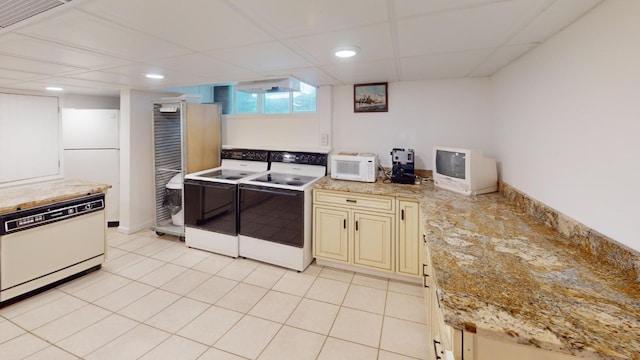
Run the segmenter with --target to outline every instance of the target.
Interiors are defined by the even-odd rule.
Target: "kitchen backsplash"
[[[499,192],[508,199],[516,203],[519,208],[560,233],[569,242],[590,254],[620,270],[628,272],[630,277],[635,277],[636,281],[640,282],[640,253],[594,230],[532,198],[503,181],[499,181]]]

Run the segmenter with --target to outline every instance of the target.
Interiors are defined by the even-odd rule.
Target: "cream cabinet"
[[[413,276],[421,276],[420,237],[419,204],[414,201],[402,199],[398,199],[398,210],[397,223],[398,235],[396,243],[397,272],[403,274]]]
[[[314,206],[313,212],[314,214],[314,239],[319,239],[319,241],[314,241],[313,245],[314,251],[314,256],[328,259],[345,263],[349,263],[348,238],[347,223],[350,216],[349,210],[328,208],[321,206]]]
[[[353,264],[374,268],[379,270],[392,271],[394,263],[393,254],[393,243],[394,215],[390,214],[363,212],[359,211],[353,211],[353,239],[354,251]]]
[[[315,189],[314,193],[313,212],[313,249],[314,257],[334,263],[398,274],[417,277],[421,275],[420,266],[419,210],[418,202],[403,199],[399,200],[394,196],[372,195]]]
[[[445,324],[438,297],[435,276],[431,262],[431,258],[428,246],[426,240],[423,235],[423,256],[422,271],[424,291],[424,298],[426,309],[427,322],[429,326],[430,339],[428,341],[430,346],[432,359],[450,359],[450,355],[457,359],[462,359],[462,354],[461,343],[462,332],[454,329]]]

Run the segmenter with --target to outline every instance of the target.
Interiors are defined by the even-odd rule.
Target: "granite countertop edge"
[[[57,180],[0,188],[0,215],[41,206],[93,194],[105,192],[112,187],[111,185],[82,180],[73,179],[69,180]]]
[[[438,295],[446,323],[454,328],[502,340],[591,359],[640,359],[640,285],[636,274],[626,273],[584,250],[528,214],[500,193],[495,193],[469,197],[436,188],[429,181],[419,185],[390,184],[380,180],[375,183],[363,183],[335,180],[328,176],[314,183],[314,188],[363,194],[395,196],[419,201],[422,219],[436,279]]]

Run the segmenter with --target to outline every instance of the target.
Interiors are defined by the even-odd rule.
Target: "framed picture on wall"
[[[355,84],[354,87],[354,113],[373,112],[388,112],[388,82],[383,82],[381,83]]]

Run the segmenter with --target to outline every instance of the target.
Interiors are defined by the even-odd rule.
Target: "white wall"
[[[118,96],[100,96],[86,95],[68,94],[63,96],[62,101],[62,108],[89,109],[120,109],[120,100]]]
[[[596,230],[636,250],[640,250],[640,237],[637,230],[640,217],[640,192],[638,188],[640,177],[640,21],[640,1],[632,0],[605,1],[591,12],[537,49],[501,71],[493,77],[494,138],[497,157],[501,163],[501,179],[536,199]]]
[[[333,139],[332,143],[334,152],[349,151],[377,153],[381,164],[390,168],[391,164],[390,152],[394,148],[411,148],[415,150],[416,169],[432,169],[432,147],[437,145],[478,148],[483,150],[487,156],[492,156],[490,140],[490,81],[487,77],[479,79],[461,79],[389,83],[388,90],[389,111],[385,113],[353,113],[353,85],[334,87],[333,92],[333,114],[332,127]]]
[[[223,115],[221,125],[222,145],[226,146],[295,151],[325,151],[329,149],[330,144],[325,145],[321,143],[321,134],[331,134],[331,98],[332,88],[324,86],[317,89],[317,112],[309,114],[285,115]]]
[[[162,94],[131,90],[121,90],[120,112],[121,116],[120,129],[120,222],[118,230],[125,233],[132,233],[153,225],[154,221],[153,217],[155,204],[152,159],[152,127],[153,101],[160,100]]]

